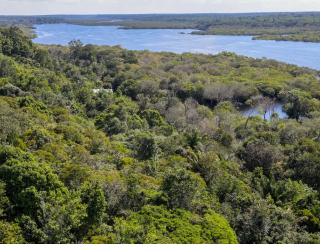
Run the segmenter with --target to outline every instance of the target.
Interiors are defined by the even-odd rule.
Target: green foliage
[[[127,126],[126,122],[121,121],[117,118],[111,118],[107,125],[106,131],[107,135],[112,135],[121,133],[125,133],[127,130]]]
[[[161,186],[161,189],[168,203],[168,206],[172,208],[182,208],[188,210],[196,209],[200,209],[206,202],[207,198],[205,189],[206,185],[204,181],[198,176],[191,172],[184,169],[177,169],[170,171],[166,174]]]
[[[134,114],[134,115],[128,118],[128,127],[131,129],[141,129],[143,125],[143,121],[138,115]]]
[[[282,157],[281,151],[275,146],[271,144],[263,139],[250,139],[244,144],[244,148],[240,150],[239,155],[240,158],[244,160],[247,163],[245,164],[246,168],[252,171],[257,167],[262,167],[266,176],[270,173],[272,165],[273,164],[278,162],[281,161]]]
[[[52,112],[53,116],[58,117],[62,115],[66,115],[68,116],[70,115],[70,111],[61,107],[60,107],[56,105],[55,105],[50,108]]]
[[[22,235],[22,232],[20,228],[17,224],[10,223],[2,221],[0,221],[0,243],[3,244],[11,244],[26,243]]]
[[[32,140],[37,149],[38,149],[42,148],[45,144],[53,142],[54,138],[54,135],[46,130],[41,129],[39,130],[30,130],[25,133],[25,137],[24,135],[26,141],[30,141]]]
[[[263,35],[256,37],[253,38],[253,40],[268,40],[285,41],[304,42],[312,42],[319,43],[320,41],[320,33],[316,32],[317,33],[311,32],[307,32],[300,34],[282,35]]]
[[[133,99],[134,99],[138,96],[137,95],[141,93],[141,89],[139,85],[139,81],[131,80],[125,80],[118,88],[118,90],[120,90],[122,94],[131,97]]]
[[[169,136],[173,134],[174,132],[174,127],[171,125],[167,125],[169,126],[161,126],[161,131],[164,136]]]
[[[67,126],[59,125],[54,129],[54,132],[58,134],[62,134],[64,140],[69,141],[67,140],[73,141],[79,144],[81,144],[83,140],[83,138],[79,131],[75,128],[71,126]]]
[[[145,110],[140,113],[140,117],[143,119],[146,119],[150,127],[157,126],[159,126],[163,124],[164,122],[162,117],[158,111],[147,109],[149,110]]]
[[[138,59],[135,52],[133,51],[126,51],[124,52],[123,52],[122,56],[124,59],[124,63],[135,64],[139,63],[138,62]]]
[[[307,92],[305,92],[297,90],[293,90],[288,92],[284,92],[280,95],[284,98],[285,103],[283,107],[283,109],[290,117],[294,118],[298,118],[302,116],[308,116],[310,112],[317,111],[318,111],[320,107],[320,103],[319,101],[315,99],[311,99],[311,95]]]
[[[84,219],[82,225],[84,225],[86,230],[93,226],[97,227],[101,226],[103,218],[105,214],[104,213],[106,207],[106,203],[104,195],[100,185],[96,182],[89,184],[84,184],[80,190],[81,198],[82,203],[86,205],[86,209],[87,215]]]
[[[127,166],[129,166],[133,165],[134,162],[132,158],[122,158],[118,164],[118,168],[121,169]]]
[[[16,26],[12,26],[7,29],[3,29],[1,32],[1,36],[0,40],[2,44],[2,53],[9,56],[12,55],[19,55],[26,58],[31,57],[32,57],[33,53],[35,49],[35,46],[30,39],[23,35],[22,31],[17,27]]]
[[[60,180],[70,189],[75,189],[80,188],[81,184],[83,184],[89,177],[89,175],[88,170],[78,165],[71,164],[64,168],[62,170],[59,175]]]
[[[7,147],[4,147],[0,146],[0,159],[1,165],[3,164],[7,161],[12,159],[16,159],[20,161],[33,160],[34,158],[32,154],[28,153],[27,153],[19,148],[6,146]]]
[[[201,137],[199,131],[197,130],[193,130],[192,132],[185,135],[186,137],[187,142],[188,146],[189,146],[193,149],[195,149],[197,145],[198,146],[200,142],[201,142],[206,138]]]
[[[233,230],[230,228],[228,223],[224,218],[217,214],[213,213],[209,213],[204,215],[204,219],[202,221],[202,227],[204,231],[203,232],[204,239],[218,243],[237,243],[237,239]]]
[[[235,110],[233,106],[230,102],[226,101],[222,102],[220,102],[216,107],[214,111],[214,114],[227,113],[231,113],[235,112]]]
[[[134,135],[133,142],[133,149],[137,158],[143,160],[151,159],[156,157],[157,153],[157,147],[158,149],[157,143],[152,133],[137,133]]]
[[[225,219],[219,215],[212,212],[205,214],[204,217],[182,210],[167,210],[163,207],[144,207],[141,211],[130,216],[128,220],[116,219],[114,243],[198,243],[225,243],[234,244],[238,243],[235,234]]]
[[[140,51],[129,51],[119,47],[84,45],[78,40],[72,41],[69,46],[35,45],[17,29],[0,29],[0,152],[0,243],[217,243],[270,244],[279,243],[308,244],[319,243],[320,223],[319,172],[320,144],[320,115],[318,71],[266,59],[254,59],[227,52],[215,55]],[[272,26],[289,25],[292,31],[299,28],[290,20],[299,19],[311,24],[310,14],[301,13],[296,16],[288,14],[228,15],[219,17],[215,15],[186,15],[132,16],[136,23],[123,19],[122,23],[130,23],[130,27],[164,27],[158,20],[172,20],[171,27],[191,25],[208,30],[203,33],[249,33],[241,25],[245,22],[252,32],[273,32]],[[60,23],[63,19],[44,17],[19,17],[19,23]],[[289,119],[280,118],[273,111],[273,102],[281,98]],[[237,107],[246,104],[251,114],[243,117]],[[18,17],[0,17],[0,22],[13,23]],[[261,110],[261,116],[252,116],[254,109]],[[95,93],[99,88],[114,89],[115,93],[109,93],[102,89]],[[105,17],[88,19],[94,22]],[[237,30],[228,28],[237,25]]]
[[[35,101],[32,97],[29,96],[21,99],[20,100],[20,107],[30,107],[37,111],[41,113],[46,113],[47,111],[47,106],[41,102],[39,102]]]
[[[317,171],[320,165],[320,160],[319,156],[320,150],[319,144],[309,139],[305,138],[301,138],[294,144],[293,150],[290,154],[290,158],[288,164],[288,168],[293,170],[293,175],[295,179],[301,180],[306,183],[310,186],[316,188],[314,189],[319,189],[319,184],[317,178]]]
[[[0,99],[0,107],[1,111],[0,122],[0,139],[1,143],[13,143],[17,138],[19,136],[26,130],[28,125],[28,121],[26,121],[27,117],[22,111],[17,110],[10,107],[10,104],[2,99]]]
[[[19,197],[19,193],[31,186],[35,187],[39,191],[48,191],[63,190],[63,185],[58,179],[57,175],[53,174],[49,166],[45,164],[41,163],[41,164],[34,161],[30,161],[28,162],[24,161],[20,162],[16,159],[6,160],[6,163],[0,166],[0,171],[1,177],[6,184],[7,193],[10,199],[15,202],[19,202],[21,200]]]
[[[105,236],[94,236],[92,237],[90,242],[86,242],[86,244],[114,244],[114,241],[113,243],[112,238]]]

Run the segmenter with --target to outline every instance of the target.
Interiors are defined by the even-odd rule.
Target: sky
[[[0,0],[0,15],[35,15],[58,14],[130,14],[153,13],[227,13],[250,12],[290,12],[313,11],[320,11],[320,0]]]

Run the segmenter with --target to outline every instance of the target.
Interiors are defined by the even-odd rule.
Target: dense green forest
[[[113,15],[64,15],[42,16],[0,16],[0,26],[9,27],[7,26],[15,25],[23,28],[25,33],[34,36],[34,32],[30,31],[35,24],[43,24],[62,23],[91,26],[118,26],[123,29],[196,29],[196,31],[192,31],[191,34],[202,35],[259,35],[253,40],[279,40],[290,41],[319,42],[320,30],[320,12],[302,12],[300,13],[254,13],[232,14],[145,14]]]
[[[11,26],[16,26],[20,28],[23,32],[25,36],[26,34],[28,37],[35,38],[36,36],[35,32],[33,30],[35,29],[34,25],[37,24],[47,24],[62,23],[63,19],[58,17],[58,16],[53,17],[47,16],[1,16],[0,14],[0,27],[4,27],[7,28]]]
[[[42,243],[131,244],[149,243],[284,244],[309,244],[320,243],[320,180],[320,90],[319,71],[266,59],[256,59],[225,52],[216,55],[139,51],[129,51],[119,47],[83,45],[80,40],[72,40],[68,46],[37,46],[16,27],[0,28],[0,243]],[[260,116],[242,116],[238,109],[242,104],[259,108]],[[273,110],[275,99],[283,101],[283,108],[290,118],[282,120]]]
[[[320,43],[320,32],[310,32],[308,33],[299,34],[283,35],[267,35],[265,34],[260,36],[254,37],[253,36],[253,40],[268,40],[285,41],[304,42],[309,42]]]

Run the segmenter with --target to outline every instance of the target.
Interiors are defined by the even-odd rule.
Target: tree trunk
[[[252,110],[249,114],[245,124],[245,130],[247,130],[247,125],[251,115],[253,112],[253,108]]]

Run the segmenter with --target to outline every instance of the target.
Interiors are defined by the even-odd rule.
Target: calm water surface
[[[264,117],[268,120],[270,120],[270,118],[273,112],[277,112],[279,114],[279,118],[288,118],[288,115],[284,112],[282,110],[283,103],[279,101],[276,101],[275,104],[274,110],[272,111],[267,112],[266,116]],[[249,116],[251,112],[252,117],[253,116],[261,116],[263,119],[263,116],[258,113],[259,107],[254,108],[252,112],[252,108],[249,106],[241,106],[239,109],[242,115],[245,116]]]
[[[124,48],[132,50],[142,50],[147,49],[151,51],[168,51],[178,53],[186,52],[201,53],[209,53],[216,54],[223,51],[228,51],[247,56],[258,58],[266,57],[272,59],[320,70],[320,43],[288,42],[264,41],[253,41],[251,36],[204,36],[184,34],[178,34],[178,32],[191,33],[192,29],[179,29],[171,30],[167,29],[161,30],[127,30],[119,29],[115,26],[83,26],[63,24],[48,24],[46,25],[36,25],[36,30],[38,37],[34,41],[35,43],[48,44],[57,44],[66,45],[73,39],[80,39],[85,44],[110,45],[120,45]]]

